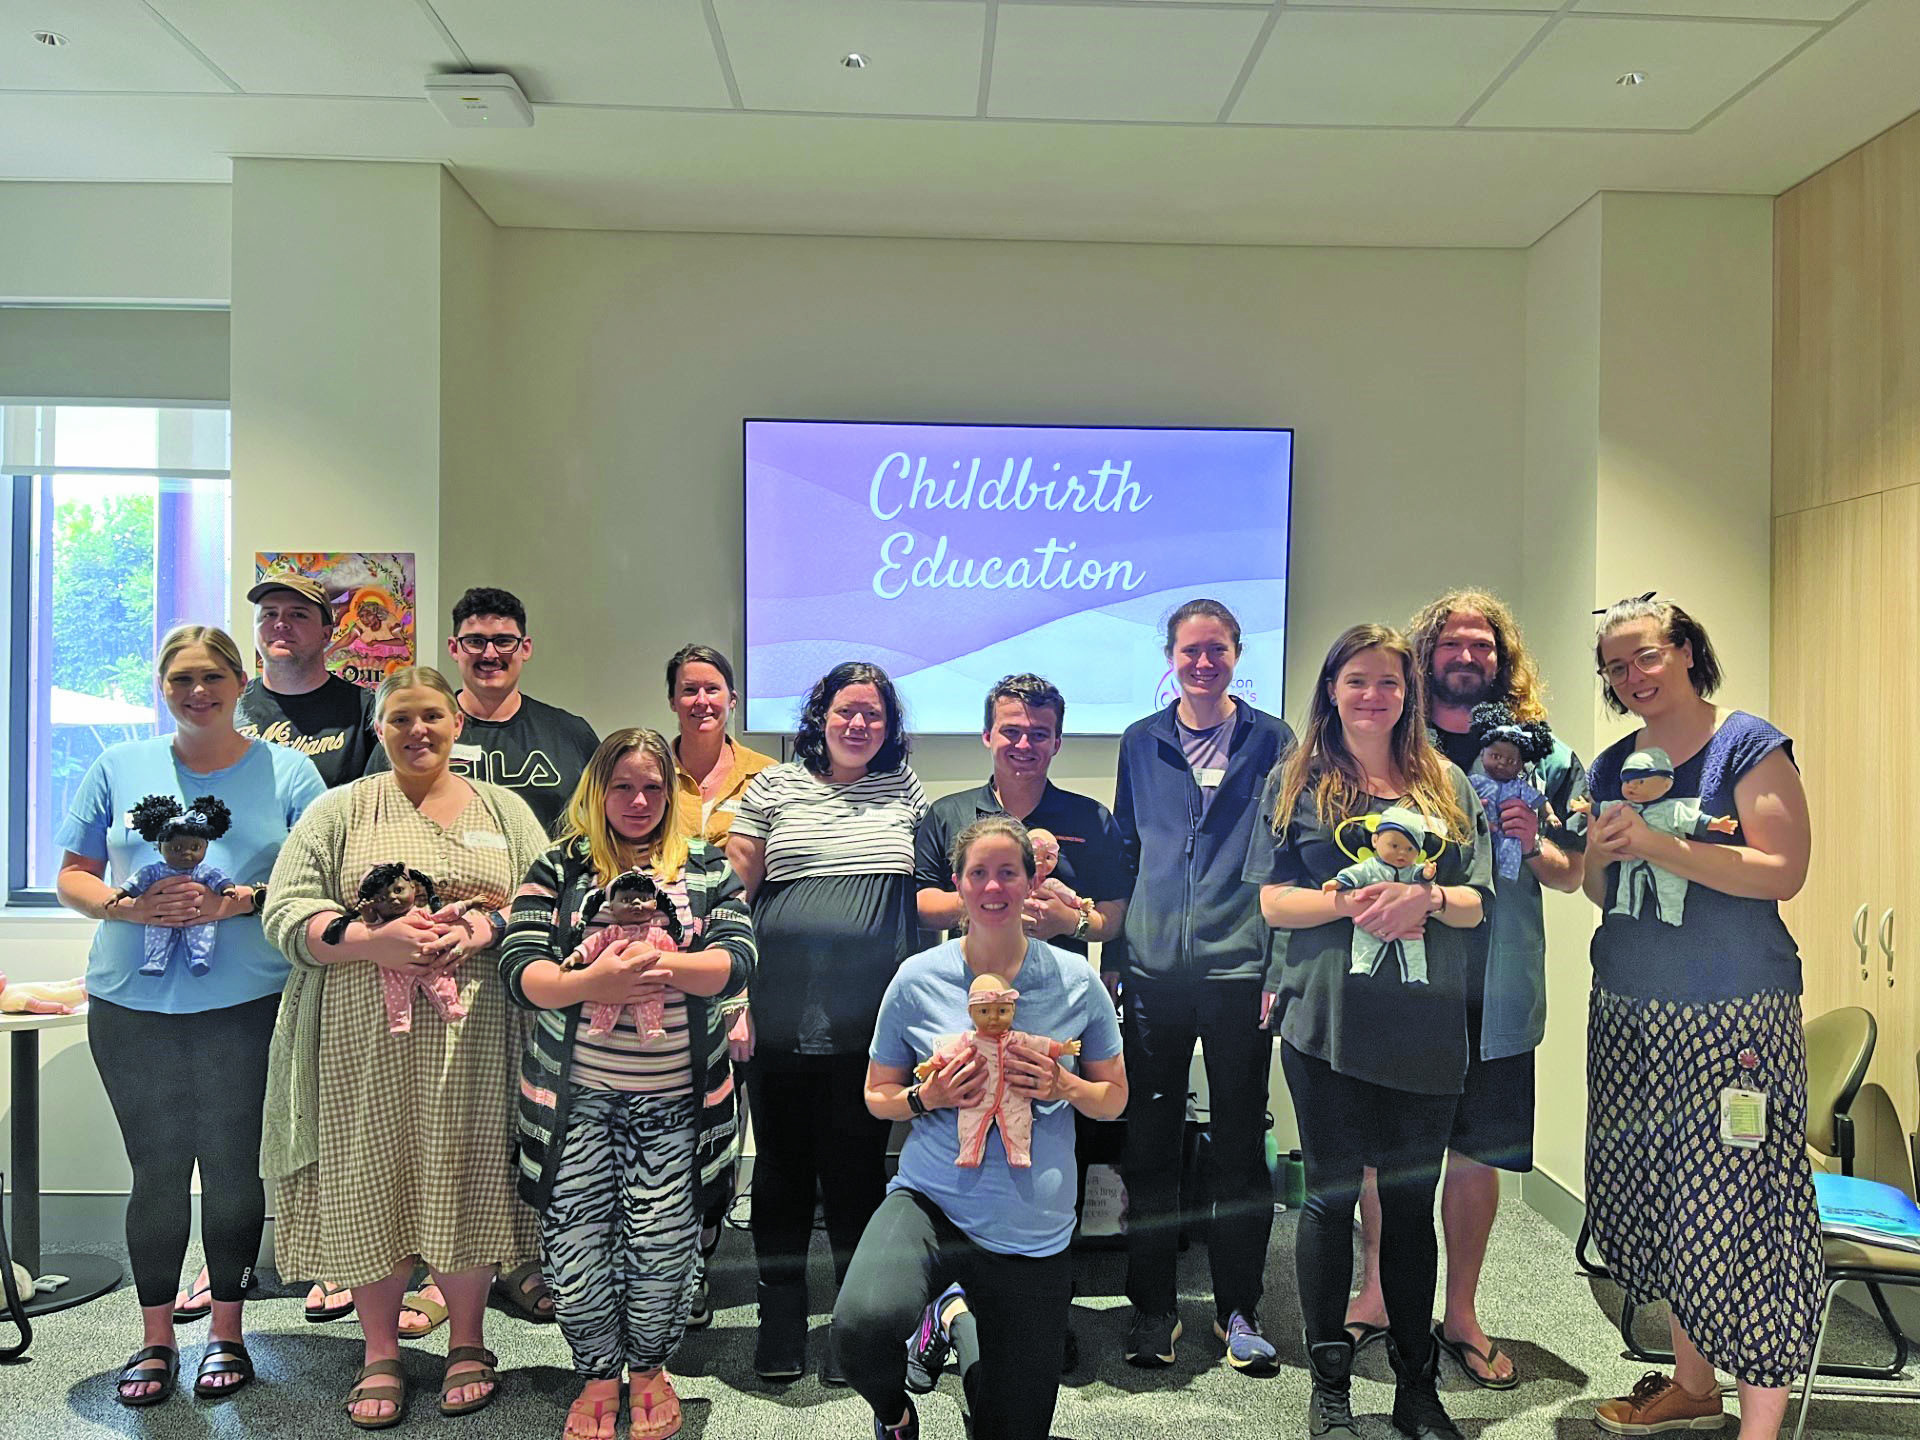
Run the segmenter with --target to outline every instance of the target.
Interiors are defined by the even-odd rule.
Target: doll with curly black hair
[[[161,852],[161,860],[144,866],[108,900],[138,897],[161,879],[183,875],[222,897],[232,894],[237,883],[204,860],[210,843],[227,833],[232,819],[226,803],[209,795],[186,805],[172,795],[149,795],[136,804],[128,816],[128,825]],[[172,927],[149,925],[144,927],[144,961],[138,973],[153,976],[163,975],[176,953],[182,955],[192,975],[208,974],[217,921],[207,921],[188,926]]]
[[[587,969],[610,945],[625,941],[643,941],[666,953],[680,950],[686,936],[677,910],[671,899],[661,891],[653,876],[644,870],[630,869],[615,877],[606,887],[589,892],[583,903],[581,920],[592,931],[561,964],[562,970]],[[601,1037],[614,1031],[623,1009],[632,1009],[635,1028],[643,1042],[664,1036],[664,1001],[657,997],[628,1006],[596,1002],[587,1006],[588,1034]],[[607,918],[596,924],[603,907]]]
[[[321,934],[324,943],[339,944],[352,920],[361,919],[371,930],[418,910],[434,914],[442,909],[432,878],[398,861],[371,866],[359,884],[353,909],[331,921]],[[423,991],[446,1022],[462,1020],[469,1013],[460,998],[457,981],[449,970],[437,970],[423,977],[386,969],[380,971],[389,1034],[411,1033],[414,990]]]
[[[1476,770],[1467,778],[1486,809],[1493,838],[1495,869],[1501,879],[1516,879],[1524,858],[1518,839],[1502,834],[1499,817],[1503,803],[1516,799],[1539,815],[1547,809],[1546,795],[1534,780],[1532,767],[1551,753],[1555,739],[1545,722],[1520,722],[1504,704],[1490,702],[1475,706],[1470,715],[1470,732],[1480,752]]]

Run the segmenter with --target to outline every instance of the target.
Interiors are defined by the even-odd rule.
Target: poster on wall
[[[257,552],[255,558],[256,583],[277,574],[294,573],[320,582],[334,609],[334,626],[324,659],[329,671],[360,686],[375,688],[386,674],[416,661],[415,586],[415,557],[413,553],[299,552]],[[255,667],[262,662],[256,651]]]

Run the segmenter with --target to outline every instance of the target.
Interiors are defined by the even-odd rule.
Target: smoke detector
[[[454,73],[429,75],[424,83],[427,97],[451,124],[458,128],[530,128],[534,123],[534,115],[529,103],[512,75],[505,73]]]

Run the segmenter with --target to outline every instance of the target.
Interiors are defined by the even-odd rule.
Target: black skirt
[[[815,876],[764,885],[754,900],[754,926],[759,955],[751,998],[756,1048],[810,1055],[865,1053],[870,1045],[880,1001],[900,963],[919,947],[913,878],[904,872]]]

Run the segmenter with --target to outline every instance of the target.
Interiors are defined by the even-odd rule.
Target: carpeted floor
[[[45,1440],[118,1435],[210,1440],[226,1437],[349,1435],[336,1404],[359,1363],[358,1332],[351,1322],[312,1326],[302,1320],[298,1292],[270,1288],[249,1307],[250,1341],[261,1380],[227,1402],[200,1402],[184,1392],[154,1410],[128,1411],[113,1400],[112,1378],[138,1337],[130,1290],[40,1320],[29,1359],[0,1367],[0,1436]],[[1203,1249],[1182,1256],[1184,1338],[1171,1371],[1139,1371],[1120,1361],[1127,1305],[1119,1295],[1124,1261],[1112,1251],[1083,1255],[1074,1317],[1083,1363],[1063,1381],[1054,1435],[1082,1440],[1217,1436],[1304,1437],[1305,1374],[1291,1263],[1292,1216],[1280,1216],[1268,1272],[1267,1328],[1281,1346],[1285,1368],[1274,1379],[1250,1379],[1227,1370],[1211,1334]],[[1497,1228],[1482,1288],[1482,1314],[1518,1364],[1524,1383],[1504,1394],[1474,1389],[1446,1362],[1444,1395],[1469,1440],[1582,1440],[1600,1434],[1589,1420],[1592,1399],[1626,1391],[1646,1367],[1628,1359],[1561,1233],[1518,1202],[1508,1202]],[[743,1233],[730,1230],[716,1260],[713,1327],[689,1336],[674,1370],[687,1405],[686,1440],[757,1440],[761,1437],[870,1436],[870,1412],[851,1391],[824,1389],[813,1376],[783,1389],[758,1382],[751,1370],[754,1311],[751,1243]],[[503,1395],[488,1411],[454,1421],[433,1410],[446,1332],[408,1350],[413,1413],[403,1429],[471,1440],[559,1435],[575,1384],[558,1330],[495,1313],[487,1333],[506,1373]],[[1920,1434],[1920,1397],[1914,1403],[1816,1399],[1808,1432],[1833,1437]],[[1354,1400],[1367,1440],[1388,1440],[1391,1385],[1384,1355],[1375,1346],[1363,1360]],[[957,1379],[950,1376],[920,1406],[927,1440],[960,1440],[964,1433]],[[1861,1316],[1848,1315],[1830,1345],[1864,1357],[1873,1353],[1874,1335]],[[817,1373],[828,1289],[823,1258],[816,1254],[812,1360]],[[207,1326],[181,1326],[184,1375],[190,1375]]]

